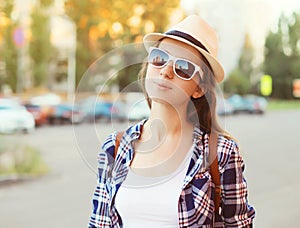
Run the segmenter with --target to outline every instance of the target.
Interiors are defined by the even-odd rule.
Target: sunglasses
[[[176,76],[184,80],[191,80],[198,71],[202,80],[203,72],[199,66],[192,62],[188,60],[180,58],[177,58],[171,55],[165,51],[161,49],[153,47],[150,47],[148,57],[148,61],[153,67],[157,68],[161,68],[165,67],[171,60],[173,63],[173,70]]]

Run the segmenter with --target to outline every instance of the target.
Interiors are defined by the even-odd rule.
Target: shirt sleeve
[[[253,220],[255,216],[255,212],[253,207],[248,204],[247,195],[248,195],[247,184],[243,174],[244,168],[244,163],[239,151],[238,146],[234,143],[233,143],[227,164],[225,165],[225,169],[221,177],[222,199],[222,205],[221,203],[222,212],[221,214],[226,227],[252,227]]]
[[[98,156],[98,168],[97,183],[92,199],[92,212],[88,226],[90,228],[105,228],[111,227],[110,208],[110,197],[109,190],[107,186],[107,181],[109,181],[109,173],[112,167],[113,159],[110,154],[111,150],[115,150],[110,136],[104,143],[101,151]]]

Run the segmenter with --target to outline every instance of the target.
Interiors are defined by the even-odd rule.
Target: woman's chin
[[[170,104],[173,106],[181,105],[190,101],[190,97],[181,89],[171,84],[164,84],[163,79],[162,81],[148,80],[145,84],[145,88],[149,97],[153,100],[162,103],[166,104]]]

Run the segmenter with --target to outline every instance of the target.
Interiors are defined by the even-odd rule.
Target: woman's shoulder
[[[113,132],[109,134],[102,144],[102,147],[101,148],[103,152],[106,152],[113,156],[114,155],[114,151],[115,143],[116,135],[115,137],[116,133],[114,132]]]
[[[233,149],[238,149],[238,144],[236,140],[232,137],[222,134],[218,134],[218,151],[225,153],[231,153]]]
[[[115,130],[109,134],[102,144],[102,150],[109,152],[113,152],[111,151],[114,150],[116,142],[116,139],[119,132],[121,133],[121,137],[119,140],[124,142],[127,143],[136,138],[138,138],[141,132],[142,127],[145,121],[144,120],[129,126],[127,129],[123,130]]]
[[[239,148],[237,143],[235,139],[231,137],[229,137],[225,135],[219,134],[218,137],[218,145],[217,149],[218,153],[218,159],[219,163],[220,171],[224,170],[232,158],[233,157],[240,157]]]

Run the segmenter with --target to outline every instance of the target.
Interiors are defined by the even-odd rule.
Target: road
[[[39,227],[48,228],[72,227],[77,228],[86,227],[89,218],[91,207],[90,201],[96,182],[95,168],[97,154],[105,136],[114,129],[124,129],[129,123],[120,124],[116,123],[110,124],[100,123],[97,128],[91,124],[84,124],[73,127],[69,126],[45,126],[28,135],[15,136],[17,141],[29,144],[39,149],[44,159],[51,168],[51,172],[45,176],[28,181],[7,185],[0,185],[0,228],[35,228]],[[246,164],[245,174],[248,182],[249,194],[249,202],[255,207],[257,214],[255,221],[255,227],[269,228],[296,227],[298,223],[297,218],[300,214],[298,207],[300,201],[298,195],[300,184],[298,180],[300,155],[299,151],[300,145],[299,135],[300,123],[300,109],[290,111],[282,111],[270,112],[263,115],[239,115],[227,117],[221,121],[223,126],[237,138]]]

